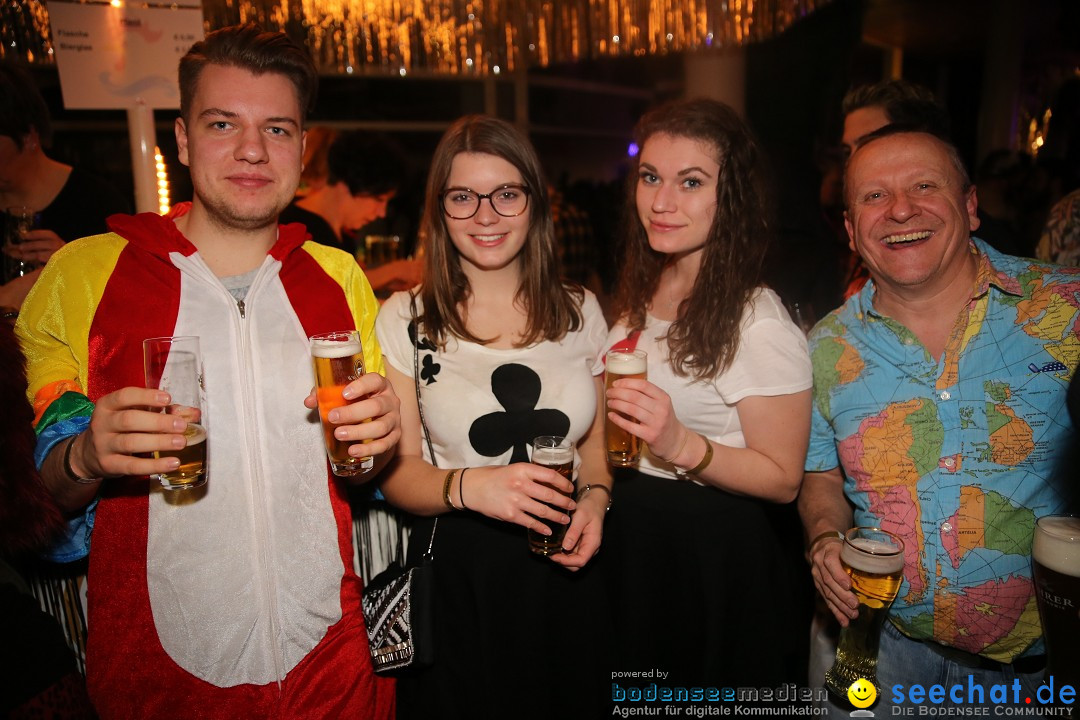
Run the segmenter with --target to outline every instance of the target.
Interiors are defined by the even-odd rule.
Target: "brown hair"
[[[210,33],[202,41],[195,43],[179,62],[180,114],[186,121],[202,70],[210,64],[236,67],[247,70],[256,75],[275,73],[286,76],[295,86],[302,119],[311,111],[317,90],[318,78],[316,69],[307,52],[282,32],[267,32],[253,23],[222,28]]]
[[[701,267],[691,292],[679,307],[677,317],[666,336],[672,366],[677,374],[700,380],[714,378],[726,369],[737,352],[742,314],[761,281],[770,232],[767,216],[760,152],[748,128],[731,107],[717,101],[698,99],[672,102],[645,113],[636,126],[635,139],[642,149],[652,136],[660,134],[702,142],[713,149],[720,166],[716,192],[716,212],[705,243]],[[669,257],[652,249],[636,209],[635,188],[639,180],[636,167],[628,182],[628,196],[623,219],[625,246],[615,300],[615,312],[633,329],[643,329],[648,308]]]
[[[556,341],[582,326],[581,303],[584,291],[578,285],[560,279],[556,254],[553,222],[542,169],[531,143],[508,122],[484,115],[468,115],[458,120],[446,131],[434,153],[427,183],[425,206],[421,223],[421,234],[424,251],[424,280],[421,290],[423,309],[420,319],[428,337],[441,347],[449,336],[484,345],[492,340],[476,337],[467,330],[460,308],[469,293],[469,286],[447,228],[442,201],[454,158],[461,153],[481,153],[503,158],[518,170],[528,191],[529,230],[521,252],[521,283],[516,294],[528,316],[527,326],[518,346],[523,347],[542,340]]]

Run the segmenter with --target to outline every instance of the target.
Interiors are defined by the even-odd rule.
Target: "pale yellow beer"
[[[573,483],[574,442],[559,436],[540,436],[533,441],[532,463],[552,469]],[[529,546],[532,552],[546,556],[563,552],[562,543],[568,525],[541,518],[537,518],[551,530],[553,534],[545,536],[531,529],[527,531]],[[555,508],[562,512],[561,508]]]
[[[343,477],[361,475],[373,467],[372,456],[358,458],[349,454],[348,449],[351,443],[337,439],[334,435],[335,425],[328,420],[330,410],[349,404],[342,394],[346,385],[364,374],[364,364],[361,343],[357,331],[342,331],[311,336],[310,343],[318,406],[327,454],[334,474]]]
[[[171,395],[171,404],[161,410],[164,413],[182,418],[187,424],[184,433],[186,443],[184,448],[154,451],[154,458],[177,457],[180,461],[179,467],[171,471],[151,475],[166,490],[186,490],[199,487],[206,483],[208,476],[208,421],[206,415],[207,407],[199,338],[192,336],[148,338],[143,341],[143,352],[146,387],[163,390]]]
[[[640,438],[614,424],[609,418],[605,417],[605,432],[608,461],[612,466],[625,467],[636,465],[640,457],[641,443]],[[605,388],[610,389],[615,381],[626,378],[647,379],[647,354],[642,350],[634,350],[610,350],[606,356]],[[617,413],[622,417],[629,419],[625,414]]]
[[[853,528],[846,533],[841,553],[841,561],[852,582],[852,589],[858,600],[858,616],[841,630],[834,664],[825,677],[825,684],[834,694],[846,700],[849,687],[858,679],[865,679],[877,686],[876,673],[880,633],[903,579],[903,542],[893,534],[876,528]]]
[[[1037,522],[1032,548],[1033,560],[1033,573],[1038,607],[1047,653],[1047,677],[1052,676],[1057,687],[1067,684],[1076,687],[1080,684],[1080,517],[1058,515],[1041,517]]]
[[[207,444],[207,432],[202,426],[194,423],[189,423],[184,433],[187,445],[179,450],[156,451],[153,455],[157,458],[172,457],[179,458],[180,464],[176,470],[160,473],[157,477],[164,487],[171,489],[181,489],[201,486],[205,481],[206,474]]]

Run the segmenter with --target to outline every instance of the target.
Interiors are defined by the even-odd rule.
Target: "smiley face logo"
[[[847,696],[852,705],[857,708],[863,709],[868,707],[873,704],[876,699],[877,691],[873,683],[865,679],[861,678],[852,683],[848,690]]]

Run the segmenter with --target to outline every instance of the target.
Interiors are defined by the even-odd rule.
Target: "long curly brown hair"
[[[469,283],[447,229],[442,200],[454,158],[461,153],[482,153],[502,158],[518,169],[529,192],[528,209],[530,218],[528,235],[521,250],[521,283],[516,294],[528,316],[525,332],[516,345],[524,347],[542,340],[556,341],[583,326],[581,307],[584,291],[578,284],[560,279],[551,209],[541,165],[531,144],[516,128],[503,120],[483,115],[469,115],[458,120],[446,131],[434,153],[428,179],[421,231],[424,254],[423,283],[420,291],[423,307],[420,318],[427,336],[441,347],[449,336],[484,345],[492,340],[475,337],[467,328],[461,309],[469,291]]]
[[[744,310],[761,281],[770,233],[761,152],[748,127],[729,106],[714,100],[696,99],[671,102],[647,112],[636,125],[635,140],[642,149],[652,136],[660,134],[702,142],[713,149],[720,167],[716,193],[716,211],[704,248],[700,270],[690,294],[682,303],[666,337],[670,354],[669,361],[677,374],[701,380],[715,378],[729,366],[738,348],[740,323]],[[639,218],[635,200],[638,175],[636,167],[629,178],[623,221],[624,249],[614,305],[615,316],[624,319],[631,330],[644,328],[647,311],[669,257],[650,248],[646,231]]]

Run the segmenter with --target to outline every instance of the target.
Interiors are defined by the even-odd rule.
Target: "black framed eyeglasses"
[[[495,213],[504,217],[515,217],[521,215],[528,208],[529,188],[518,184],[505,184],[485,195],[466,188],[452,188],[445,191],[442,197],[443,209],[447,216],[453,219],[462,220],[471,218],[478,212],[482,201],[487,199]]]

